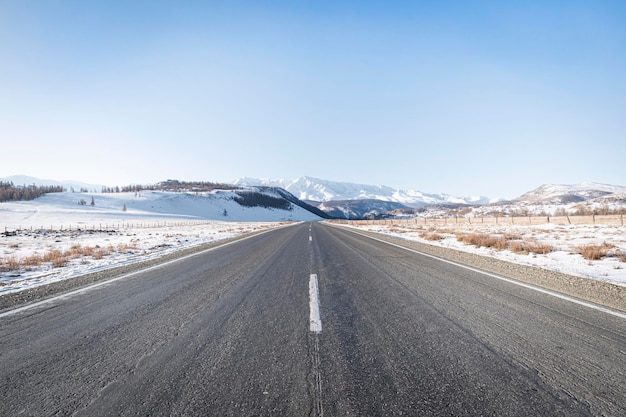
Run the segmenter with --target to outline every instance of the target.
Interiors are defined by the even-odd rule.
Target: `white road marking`
[[[393,246],[434,259],[453,265],[494,278],[548,295],[561,299],[602,312],[624,319],[626,319],[626,313],[625,313],[572,297],[553,291],[511,279],[491,273],[459,263],[442,258],[422,252],[400,245],[376,238],[351,230],[350,231],[361,236]]]
[[[322,329],[321,319],[320,315],[318,282],[316,274],[311,274],[309,284],[310,310],[310,331],[316,333],[321,333]]]

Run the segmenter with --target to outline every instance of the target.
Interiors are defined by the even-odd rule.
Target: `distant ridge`
[[[48,179],[42,179],[24,175],[12,175],[4,178],[0,178],[0,181],[5,182],[12,182],[15,186],[26,185],[30,185],[34,184],[38,186],[61,186],[69,192],[72,188],[78,192],[81,188],[87,190],[90,192],[98,192],[102,189],[102,185],[92,184],[71,180],[63,180],[63,181]]]
[[[327,202],[341,200],[376,200],[399,203],[405,206],[415,208],[435,204],[488,204],[491,200],[486,196],[474,197],[457,197],[441,193],[424,193],[419,191],[395,189],[391,187],[382,185],[372,185],[338,182],[304,176],[293,180],[287,180],[259,179],[244,177],[238,179],[233,182],[238,185],[265,186],[282,187],[303,201]]]
[[[570,185],[558,184],[545,184],[516,198],[511,202],[516,202],[530,204],[564,204],[582,202],[612,195],[613,194],[621,194],[626,193],[626,187],[592,182],[582,182],[584,183]]]

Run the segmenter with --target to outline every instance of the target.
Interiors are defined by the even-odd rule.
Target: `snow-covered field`
[[[176,251],[229,238],[243,233],[282,226],[285,221],[319,220],[317,216],[296,206],[289,210],[243,207],[233,201],[231,193],[225,191],[199,194],[147,191],[137,193],[59,193],[49,194],[33,201],[0,203],[0,295],[10,293],[104,269],[154,258]]]
[[[430,244],[493,257],[511,262],[539,267],[568,274],[610,282],[626,287],[626,226],[594,225],[559,225],[551,224],[528,226],[517,225],[483,226],[474,226],[470,225],[456,226],[382,225],[367,225],[351,226],[352,227]],[[552,251],[546,254],[528,253],[517,253],[508,248],[502,250],[491,247],[479,247],[463,243],[456,236],[462,234],[486,234],[496,237],[504,237],[510,241],[532,244],[543,244],[551,247]],[[587,260],[579,253],[581,247],[591,245],[606,248],[608,253],[601,260]]]

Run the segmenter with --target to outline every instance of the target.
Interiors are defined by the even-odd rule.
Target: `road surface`
[[[281,228],[21,310],[0,314],[0,415],[152,416],[392,416],[531,416],[626,415],[626,319],[586,307],[328,225],[307,223]]]

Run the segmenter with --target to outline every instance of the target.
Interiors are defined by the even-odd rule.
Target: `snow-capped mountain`
[[[592,182],[583,182],[583,183],[571,185],[555,184],[545,184],[531,191],[526,193],[515,199],[513,201],[517,203],[536,204],[564,204],[581,202],[608,196],[615,194],[621,194],[626,193],[626,187]]]
[[[434,194],[411,190],[400,190],[388,186],[370,185],[331,181],[305,176],[295,180],[271,179],[258,179],[245,177],[234,180],[236,185],[270,186],[283,188],[302,200],[324,202],[342,200],[378,200],[403,204],[409,207],[420,207],[425,205],[450,203],[457,204],[487,204],[491,201],[485,196],[475,197],[457,197],[440,193]]]
[[[345,200],[341,201],[335,200],[336,201],[322,202],[317,204],[317,208],[322,210],[329,215],[336,218],[355,219],[373,219],[380,218],[384,213],[388,213],[397,210],[413,210],[408,208],[400,203],[377,200]]]

